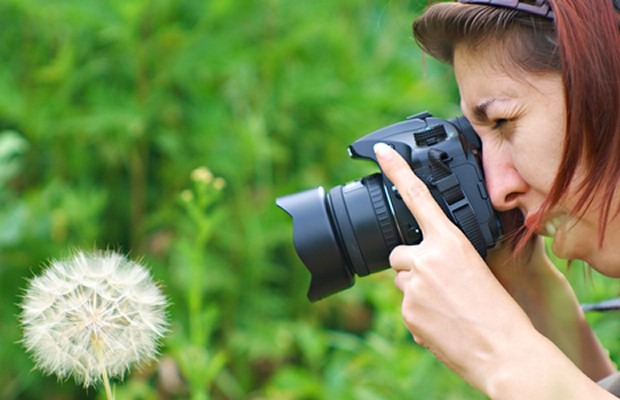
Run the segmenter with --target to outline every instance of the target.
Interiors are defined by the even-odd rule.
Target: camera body
[[[393,248],[401,244],[419,244],[424,238],[417,222],[393,185],[383,173],[376,173],[350,183],[332,188],[328,193],[321,187],[276,198],[276,204],[293,217],[294,244],[299,256],[311,273],[311,280],[308,298],[315,301],[352,286],[356,275],[363,276],[386,269],[389,265],[389,255]],[[373,148],[379,142],[388,144],[402,156],[420,179],[424,182],[443,211],[464,233],[482,257],[486,257],[486,250],[494,246],[501,235],[501,224],[492,206],[486,189],[480,158],[481,142],[468,121],[463,117],[446,120],[436,118],[428,113],[419,113],[401,122],[382,128],[359,139],[348,147],[351,158],[372,160],[377,163]]]

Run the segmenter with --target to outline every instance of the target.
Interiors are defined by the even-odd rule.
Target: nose
[[[528,191],[529,186],[516,169],[509,148],[491,148],[483,150],[482,159],[487,189],[493,205],[496,210],[501,211],[507,211],[521,206],[521,198]]]

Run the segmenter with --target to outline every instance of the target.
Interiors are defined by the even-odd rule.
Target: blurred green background
[[[305,298],[309,277],[292,248],[290,218],[273,204],[276,196],[320,185],[329,187],[359,178],[377,169],[369,163],[349,160],[345,148],[358,137],[424,109],[444,118],[458,115],[458,97],[450,69],[422,56],[411,37],[410,23],[424,6],[425,0],[244,0],[2,0],[0,8],[0,399],[65,399],[104,398],[94,388],[86,391],[70,381],[62,383],[37,371],[19,343],[18,304],[27,279],[42,270],[49,259],[65,257],[76,249],[116,249],[146,262],[170,299],[171,332],[162,349],[161,363],[137,370],[116,386],[118,399],[478,399],[482,397],[412,341],[400,318],[400,293],[393,287],[391,271],[359,280],[354,288],[312,305]],[[567,270],[582,301],[595,301],[618,294],[618,285],[595,274],[585,280],[580,265]],[[615,360],[620,361],[618,314],[589,316]],[[220,179],[209,180],[204,168]]]

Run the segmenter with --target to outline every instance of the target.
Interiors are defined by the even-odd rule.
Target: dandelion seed
[[[166,309],[167,301],[145,267],[115,252],[99,252],[90,254],[79,252],[67,260],[54,261],[44,273],[30,281],[22,303],[21,320],[24,332],[23,343],[27,351],[32,354],[38,368],[48,374],[55,374],[62,380],[73,377],[77,383],[87,387],[103,381],[110,396],[108,378],[122,378],[131,366],[142,364],[155,358],[159,342],[167,330]]]

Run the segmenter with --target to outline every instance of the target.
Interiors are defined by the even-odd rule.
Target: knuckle
[[[424,348],[427,348],[427,344],[426,343],[420,336],[416,335],[412,335],[415,342],[416,343],[420,346]]]
[[[411,313],[403,313],[403,320],[407,328],[412,335],[415,342],[422,347],[426,347],[426,343],[419,333],[420,329],[419,328],[418,323],[414,317]]]
[[[405,324],[408,328],[411,331],[415,330],[416,322],[415,313],[411,312],[411,310],[403,303],[401,310],[402,317]]]
[[[397,268],[402,267],[403,261],[402,263],[403,256],[401,255],[402,253],[402,247],[400,246],[396,246],[389,255],[389,263],[393,268]]]
[[[433,268],[442,257],[444,257],[444,252],[442,252],[440,246],[433,246],[429,245],[424,247],[424,251],[419,254],[416,260],[418,264],[425,266],[424,270],[428,270],[428,268]]]

